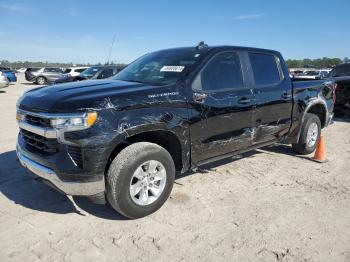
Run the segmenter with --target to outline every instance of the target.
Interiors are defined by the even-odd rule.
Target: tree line
[[[290,59],[286,60],[286,62],[289,68],[318,68],[316,69],[325,68],[331,68],[341,63],[346,63],[350,62],[350,60],[346,56],[343,60],[339,58],[334,58],[322,57],[324,58],[314,59],[308,59],[308,58],[300,60]]]
[[[45,61],[47,62],[38,61],[34,62],[28,61],[17,61],[13,62],[6,60],[0,60],[0,65],[12,68],[19,68],[40,67],[58,67],[62,68],[75,67],[82,67],[86,66],[89,67],[95,65],[113,65],[121,67],[125,67],[125,64],[121,63],[116,63],[114,62],[102,64],[102,63],[93,64],[87,63],[72,63],[74,62],[67,63],[51,62]]]
[[[350,62],[350,59],[346,57],[343,60],[339,58],[332,58],[325,57],[317,59],[310,59],[306,58],[301,60],[291,59],[285,60],[289,68],[331,68],[338,64],[345,62],[346,63]],[[61,68],[73,67],[99,65],[103,65],[100,63],[95,64],[85,63],[74,63],[72,62],[68,63],[50,62],[46,61],[46,62],[39,61],[35,62],[25,61],[19,61],[11,62],[7,60],[1,60],[0,65],[5,66],[12,68],[17,68],[40,67],[63,67]],[[112,62],[108,65],[114,65],[122,67],[126,67],[126,64],[120,63]],[[107,65],[109,64],[104,64]]]

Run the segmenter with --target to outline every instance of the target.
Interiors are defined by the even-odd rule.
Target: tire
[[[294,151],[300,154],[305,155],[312,153],[315,150],[321,134],[321,123],[319,118],[316,114],[306,113],[302,125],[299,140],[299,142],[295,144],[291,144]],[[311,141],[309,139],[309,141],[313,143],[308,143],[308,133],[310,137],[310,133],[307,132],[309,132],[313,133]],[[317,128],[317,135],[313,132],[311,132],[311,129]]]
[[[162,147],[156,144],[145,142],[139,142],[130,145],[121,151],[112,162],[107,173],[106,181],[107,195],[107,200],[115,210],[127,218],[134,219],[146,216],[156,211],[162,206],[169,196],[172,189],[175,176],[175,167],[174,162],[169,152]],[[140,180],[134,174],[143,174],[148,173],[147,168],[155,170],[154,174],[162,174],[165,179],[156,182],[156,175],[151,182],[158,185],[151,185],[146,191],[142,185],[140,191],[135,190],[134,192],[140,192],[136,195],[131,193],[133,187],[138,189],[137,185],[144,182],[146,180]],[[153,195],[152,186],[156,186],[156,188],[163,188],[157,196]],[[144,191],[149,195],[148,199],[150,203],[144,202],[143,195]],[[152,168],[150,163],[153,163],[153,167],[157,166],[156,168]],[[152,179],[150,176],[142,179]]]
[[[46,78],[41,76],[36,79],[36,83],[39,85],[45,85],[47,82]]]

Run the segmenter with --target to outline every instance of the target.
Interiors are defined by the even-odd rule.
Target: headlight
[[[82,116],[67,116],[56,118],[51,118],[51,126],[54,128],[59,129],[72,130],[76,130],[85,129],[90,127],[96,122],[97,118],[97,113],[95,112],[89,112]]]
[[[24,121],[25,119],[25,115],[18,111],[16,113],[16,120],[19,121]]]

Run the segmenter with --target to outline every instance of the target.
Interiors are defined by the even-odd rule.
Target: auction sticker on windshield
[[[163,66],[160,71],[163,72],[182,72],[185,67],[186,66]]]

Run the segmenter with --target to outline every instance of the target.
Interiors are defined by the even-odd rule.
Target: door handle
[[[193,96],[195,101],[199,102],[203,102],[203,101],[207,96],[207,94],[203,93],[194,93]]]
[[[251,102],[251,100],[245,97],[243,97],[239,99],[238,102],[240,104],[246,104]]]
[[[290,94],[286,92],[282,94],[282,98],[284,99],[288,99],[292,97],[292,94]]]

